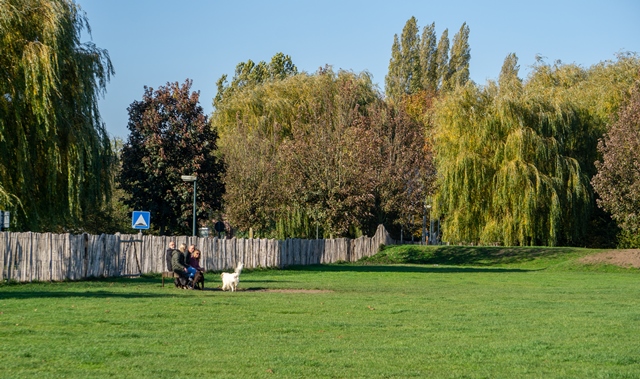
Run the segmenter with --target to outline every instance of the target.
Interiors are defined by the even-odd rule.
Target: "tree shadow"
[[[498,247],[482,246],[478,247],[460,246],[441,246],[430,251],[431,255],[428,260],[434,263],[458,265],[466,264],[481,265],[512,264],[526,262],[541,258],[554,258],[573,251],[573,248],[525,247]]]
[[[565,254],[575,252],[574,248],[548,247],[518,247],[462,246],[405,246],[387,248],[373,256],[364,258],[358,263],[365,264],[431,264],[461,266],[488,266],[517,264],[527,262],[542,258],[549,259],[558,258]]]
[[[526,269],[504,268],[465,267],[445,266],[433,265],[429,266],[407,265],[363,265],[341,264],[294,266],[286,266],[285,270],[320,272],[386,272],[409,273],[525,273],[539,270]]]
[[[173,297],[176,293],[150,293],[128,292],[95,291],[74,292],[72,291],[5,291],[0,294],[0,299],[22,299],[45,298],[69,298],[73,297],[80,298],[94,298],[98,299],[115,298],[131,299],[154,298]]]

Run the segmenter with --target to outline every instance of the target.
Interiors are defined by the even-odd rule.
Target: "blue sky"
[[[415,15],[420,29],[434,21],[438,38],[448,28],[450,40],[464,22],[470,27],[471,79],[480,84],[497,77],[505,57],[512,52],[518,56],[521,76],[526,76],[537,55],[543,56],[548,64],[558,60],[587,67],[602,61],[615,59],[616,53],[623,51],[640,52],[640,0],[611,0],[465,1],[396,0],[392,1],[333,0],[315,1],[269,0],[220,1],[211,0],[75,0],[87,14],[92,30],[92,40],[97,46],[108,50],[116,72],[99,104],[102,117],[111,136],[127,137],[128,107],[134,100],[141,100],[145,86],[156,88],[169,82],[183,82],[188,78],[193,80],[192,90],[200,91],[200,101],[207,115],[213,111],[212,100],[216,92],[215,82],[224,74],[232,77],[236,65],[247,60],[266,61],[279,52],[289,55],[299,70],[312,73],[325,64],[331,65],[335,70],[368,71],[383,92],[394,34],[400,35],[407,20]]]

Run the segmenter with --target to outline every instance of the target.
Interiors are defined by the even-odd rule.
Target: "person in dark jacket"
[[[185,264],[186,265],[189,272],[191,278],[195,275],[195,271],[194,271],[190,269],[189,270],[191,257],[194,252],[196,248],[194,244],[189,244],[187,250],[184,254]]]
[[[204,271],[202,267],[201,268],[199,261],[200,263],[201,254],[200,250],[196,249],[195,248],[189,259],[189,266],[193,268],[197,271],[205,272]]]
[[[166,263],[166,271],[172,271],[172,256],[173,252],[176,248],[175,241],[170,241],[165,255]]]
[[[197,271],[195,268],[191,266],[190,262],[192,254],[193,254],[196,249],[195,244],[190,244],[186,252],[184,254],[184,258],[185,266],[187,266],[187,270],[189,274],[189,280],[193,279]]]
[[[188,267],[185,258],[186,244],[182,243],[178,249],[173,250],[171,262],[172,270],[180,276],[179,280],[180,284],[183,288],[187,286],[189,275]]]

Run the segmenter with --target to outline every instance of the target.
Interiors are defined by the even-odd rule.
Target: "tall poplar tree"
[[[411,17],[404,26],[400,40],[397,39],[397,35],[394,36],[394,43],[392,47],[392,57],[389,64],[389,73],[386,78],[385,83],[387,96],[393,99],[398,99],[403,95],[412,93],[420,90],[422,70],[420,63],[420,40],[419,31],[415,17]]]
[[[470,75],[469,70],[470,56],[470,47],[468,42],[470,30],[465,21],[454,37],[450,53],[448,80],[448,86],[451,88],[464,85],[469,79]]]
[[[390,99],[397,99],[401,97],[403,93],[403,88],[402,83],[403,79],[402,64],[401,66],[402,58],[402,53],[398,36],[399,35],[395,34],[393,40],[390,62],[389,61],[388,72],[385,78],[385,88],[386,96]]]
[[[81,230],[84,219],[98,210],[109,197],[110,181],[109,171],[112,163],[110,142],[101,122],[97,101],[114,71],[107,52],[91,43],[80,43],[82,31],[90,29],[86,14],[72,0],[3,0],[0,6],[0,208],[13,211],[12,230]]]
[[[437,39],[435,29],[435,23],[424,27],[421,39],[420,56],[420,65],[422,69],[421,81],[422,79],[421,88],[433,93],[438,89],[437,69],[438,65],[437,56]]]
[[[403,55],[402,65],[403,71],[407,73],[408,76],[404,85],[405,89],[405,93],[414,93],[421,89],[421,81],[422,69],[420,63],[420,40],[419,31],[415,17],[411,17],[406,24],[402,33],[401,44]]]
[[[448,29],[445,29],[442,34],[439,40],[437,47],[437,68],[438,88],[446,88],[448,80],[450,75],[449,66],[449,46]]]
[[[385,79],[385,88],[386,96],[396,102],[400,102],[403,97],[424,91],[435,93],[441,90],[449,90],[459,85],[464,85],[469,79],[470,48],[468,43],[469,33],[469,27],[464,22],[459,31],[455,36],[451,50],[447,30],[446,28],[437,44],[435,22],[423,28],[422,37],[418,33],[417,21],[413,16],[404,26],[401,38],[395,35],[387,75]]]

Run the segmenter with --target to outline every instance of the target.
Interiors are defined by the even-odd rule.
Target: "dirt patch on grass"
[[[299,293],[310,294],[327,293],[331,293],[335,291],[327,290],[322,290],[294,289],[262,289],[258,291],[264,292],[268,292],[287,293]]]
[[[308,289],[273,289],[258,287],[259,288],[253,287],[254,288],[248,287],[250,288],[237,288],[237,292],[263,292],[286,293],[299,293],[310,294],[331,293],[335,291],[330,290]],[[221,287],[210,287],[204,289],[207,291],[218,291],[222,292]]]
[[[611,250],[596,254],[584,257],[579,260],[581,263],[592,264],[607,264],[626,267],[640,268],[640,249],[626,249],[624,250]]]

